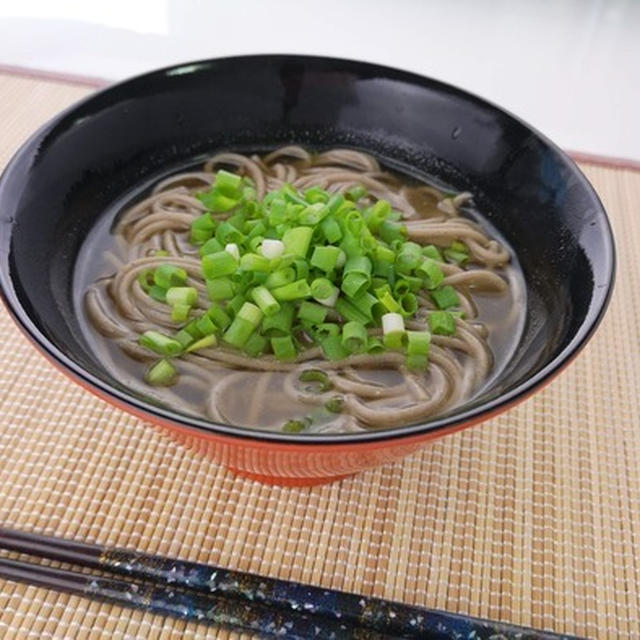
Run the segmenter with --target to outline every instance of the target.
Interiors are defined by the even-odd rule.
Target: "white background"
[[[566,149],[640,159],[640,0],[449,0],[241,0],[44,0],[0,1],[0,63],[116,80],[161,66],[207,57],[266,52],[323,54],[372,61],[412,70],[465,88],[503,106],[529,122]]]

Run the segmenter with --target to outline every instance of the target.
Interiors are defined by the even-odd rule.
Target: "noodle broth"
[[[266,430],[279,430],[297,419],[307,433],[351,432],[423,421],[459,408],[492,384],[511,359],[523,331],[526,305],[524,281],[517,260],[500,235],[484,220],[467,195],[452,196],[452,191],[428,178],[380,168],[375,158],[352,151],[334,150],[313,156],[295,148],[261,158],[219,154],[202,169],[202,163],[171,171],[123,197],[106,211],[83,245],[75,268],[75,303],[84,336],[108,372],[128,388],[174,410],[220,422]],[[343,362],[327,362],[318,351],[301,349],[296,362],[279,362],[269,355],[253,359],[220,346],[181,356],[172,361],[179,375],[172,386],[150,386],[143,379],[157,356],[138,346],[137,335],[150,328],[168,332],[173,328],[159,302],[148,302],[130,266],[146,260],[151,266],[162,263],[189,264],[199,259],[198,248],[189,242],[189,221],[203,212],[193,195],[208,188],[213,179],[213,170],[222,167],[247,176],[266,193],[288,182],[301,191],[319,184],[331,192],[345,192],[357,183],[367,188],[366,205],[388,198],[394,210],[401,211],[411,241],[445,247],[451,239],[466,240],[471,255],[465,269],[449,262],[442,265],[446,278],[460,280],[460,305],[454,308],[466,315],[456,320],[456,333],[450,336],[433,335],[428,368],[423,373],[407,372],[402,355],[392,351],[351,356]],[[418,291],[419,311],[407,324],[408,329],[423,330],[434,305],[427,291]],[[299,381],[302,370],[326,369],[331,381],[331,390],[319,390],[316,385]],[[328,401],[339,398],[339,411],[325,409]],[[122,281],[129,282],[123,295]],[[467,280],[472,273],[477,282]]]

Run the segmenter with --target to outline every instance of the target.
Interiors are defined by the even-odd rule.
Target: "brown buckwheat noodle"
[[[425,184],[409,184],[381,168],[376,158],[358,151],[337,148],[314,155],[299,146],[286,146],[261,157],[226,152],[215,155],[204,164],[203,170],[191,170],[159,180],[148,196],[122,213],[117,222],[113,255],[118,263],[115,272],[96,281],[85,294],[85,311],[92,325],[133,359],[150,361],[157,357],[136,344],[139,334],[145,330],[176,331],[168,305],[154,301],[138,284],[139,273],[169,261],[188,272],[188,284],[198,291],[197,309],[207,310],[209,303],[197,249],[187,241],[191,222],[206,210],[194,194],[208,188],[220,167],[251,178],[259,198],[287,183],[301,190],[317,185],[331,192],[342,192],[358,184],[366,188],[370,203],[383,198],[402,213],[410,240],[445,248],[454,240],[464,242],[470,251],[472,267],[442,264],[445,282],[456,288],[465,319],[457,319],[454,336],[433,336],[427,372],[406,372],[402,353],[390,352],[374,355],[353,355],[340,362],[323,360],[319,347],[303,350],[294,362],[279,362],[273,355],[254,358],[221,346],[185,355],[175,361],[182,377],[180,387],[164,390],[166,402],[183,412],[208,416],[211,420],[267,428],[278,428],[264,407],[270,402],[293,402],[293,406],[318,405],[330,399],[341,399],[344,412],[308,430],[317,432],[350,431],[399,426],[427,419],[464,401],[476,391],[491,372],[494,358],[487,342],[488,329],[477,319],[478,307],[473,297],[483,292],[504,296],[512,284],[505,275],[510,252],[477,223],[460,214],[460,208],[469,203],[472,195],[466,192],[452,196]],[[298,381],[299,372],[309,368],[326,370],[333,387],[320,395],[304,388]],[[425,290],[418,295],[419,309],[415,319],[407,323],[408,328],[423,330],[434,305]],[[385,380],[374,374],[381,369],[394,375]],[[161,248],[169,257],[153,256]],[[213,214],[222,220],[231,214]]]

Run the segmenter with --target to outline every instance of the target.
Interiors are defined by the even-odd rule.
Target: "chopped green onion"
[[[399,312],[401,310],[401,306],[395,299],[391,293],[391,290],[388,284],[376,289],[375,293],[380,302],[388,312],[395,313]]]
[[[426,288],[431,290],[436,288],[441,284],[444,279],[444,275],[440,267],[434,259],[426,257],[416,271],[416,275],[422,277]]]
[[[311,295],[311,290],[308,283],[303,279],[301,279],[286,285],[272,289],[271,293],[276,300],[283,301],[288,301],[305,298]]]
[[[385,242],[389,244],[395,240],[404,240],[407,236],[407,229],[403,224],[386,219],[386,220],[382,222],[378,230],[380,238]]]
[[[362,234],[365,227],[365,222],[361,213],[357,210],[352,210],[347,213],[344,218],[344,223],[347,230],[350,234],[354,236],[358,236]]]
[[[287,361],[295,359],[297,352],[291,336],[284,336],[280,337],[271,338],[270,343],[275,357],[280,361]]]
[[[154,285],[154,274],[152,269],[144,269],[138,274],[137,280],[143,290],[148,293],[150,288]]]
[[[329,215],[329,208],[323,203],[320,202],[310,205],[300,212],[298,219],[299,224],[310,225],[315,227],[318,223]]]
[[[266,226],[262,220],[248,220],[245,224],[246,230],[248,230],[247,237],[251,240],[258,238],[263,238],[266,231]]]
[[[263,313],[260,308],[253,304],[249,302],[245,302],[240,309],[236,317],[237,318],[241,318],[247,321],[255,328],[259,326],[263,318]]]
[[[182,351],[182,345],[178,341],[159,332],[151,330],[145,332],[139,337],[138,341],[141,346],[144,347],[161,355],[169,357],[179,355]]]
[[[304,279],[306,280],[309,274],[309,266],[306,260],[302,259],[296,259],[293,264],[296,274],[297,279]]]
[[[366,350],[367,343],[367,332],[365,326],[359,322],[353,321],[349,321],[343,326],[342,337],[342,346],[350,353],[360,353]]]
[[[183,328],[175,334],[174,337],[182,346],[184,350],[191,344],[193,343],[196,338],[185,328]]]
[[[262,245],[264,240],[264,236],[259,235],[249,239],[248,245],[252,252],[256,253],[261,250]]]
[[[311,204],[320,203],[327,203],[329,200],[329,194],[323,189],[317,186],[315,186],[305,190],[304,195],[304,199]]]
[[[338,222],[332,217],[328,217],[323,220],[320,226],[325,238],[329,243],[333,244],[341,240],[343,236],[342,231]]]
[[[310,287],[311,295],[315,300],[328,307],[334,307],[339,295],[339,290],[331,281],[325,278],[318,278],[313,280]]]
[[[213,189],[203,194],[199,194],[198,197],[207,209],[216,212],[225,212],[231,210],[239,204],[239,198],[235,198],[229,197],[220,192],[214,187]]]
[[[459,298],[455,289],[451,285],[446,285],[429,293],[439,309],[447,309],[459,305]]]
[[[344,268],[341,289],[351,298],[356,297],[366,291],[371,281],[371,276],[372,264],[368,257],[364,256],[350,257],[346,262]]]
[[[339,297],[335,305],[336,311],[346,320],[359,322],[365,325],[369,322],[369,317],[364,313],[351,302],[342,297]]]
[[[408,274],[418,267],[422,261],[423,257],[420,245],[410,242],[406,242],[402,247],[396,257],[396,267],[399,272],[404,274]]]
[[[329,245],[330,246],[316,246],[311,257],[310,264],[314,267],[319,269],[327,273],[329,273],[335,270],[342,251],[337,247]]]
[[[441,253],[437,247],[433,245],[427,245],[422,247],[422,254],[426,257],[436,261],[437,262],[443,262],[443,257]]]
[[[159,302],[166,302],[166,289],[154,284],[149,288],[147,292],[150,297]]]
[[[457,240],[453,240],[449,248],[454,251],[455,251],[468,254],[469,253],[469,249],[467,245],[463,242]]]
[[[469,261],[469,250],[466,244],[459,241],[453,241],[448,249],[447,247],[443,252],[444,257],[448,262],[457,264],[462,266]]]
[[[409,370],[414,371],[426,371],[428,364],[428,357],[421,355],[407,355],[405,361],[405,365]]]
[[[261,252],[264,257],[270,260],[280,257],[285,252],[285,246],[283,242],[279,240],[275,239],[264,239],[261,244]]]
[[[356,202],[368,194],[366,188],[359,184],[350,188],[346,193],[346,197],[354,202]]]
[[[246,221],[246,216],[244,212],[238,211],[233,215],[226,219],[226,224],[233,226],[237,231],[242,232]],[[231,239],[229,242],[233,242]]]
[[[154,272],[154,281],[157,286],[166,290],[174,286],[181,286],[187,281],[187,274],[184,269],[168,264],[162,264],[157,267]]]
[[[217,342],[216,336],[214,334],[210,334],[194,342],[188,346],[185,350],[186,352],[190,352],[206,348],[210,348],[216,346]]]
[[[385,351],[385,347],[383,343],[379,338],[373,337],[369,337],[367,342],[366,349],[367,353],[373,355],[377,355]]]
[[[285,247],[285,253],[304,258],[308,251],[313,231],[312,227],[302,226],[298,226],[287,230],[282,237],[282,241]]]
[[[271,261],[265,256],[254,253],[245,253],[240,260],[240,265],[242,269],[249,271],[269,272],[271,269]]]
[[[235,258],[228,252],[223,250],[219,252],[205,255],[202,258],[202,269],[204,277],[208,280],[233,274],[237,271],[238,264]]]
[[[238,246],[236,243],[227,243],[224,248],[225,252],[226,251],[233,256],[236,261],[240,261],[240,254]]]
[[[227,328],[231,324],[231,319],[227,313],[221,308],[214,304],[207,311],[207,315],[212,319],[215,324],[223,330]]]
[[[392,265],[394,264],[396,257],[394,251],[380,243],[377,243],[375,250],[375,260],[379,262],[386,263]]]
[[[226,331],[223,336],[223,340],[235,348],[241,349],[245,344],[255,329],[254,325],[246,319],[236,316]]]
[[[370,277],[364,274],[358,273],[349,273],[342,279],[341,289],[348,297],[353,298],[358,296],[365,292],[370,283]]]
[[[269,289],[280,287],[295,281],[296,277],[296,273],[294,267],[287,267],[271,272],[268,276],[264,284]]]
[[[148,370],[145,375],[145,379],[148,384],[155,386],[168,386],[174,383],[177,377],[177,370],[168,360],[164,359],[159,361],[151,367]]]
[[[281,431],[288,433],[298,433],[303,431],[309,426],[310,422],[309,420],[301,421],[303,420],[289,420],[282,425]]]
[[[218,328],[212,319],[208,314],[204,314],[196,320],[196,327],[200,335],[203,336],[211,335],[217,332]]]
[[[355,236],[351,234],[348,234],[343,236],[340,246],[346,257],[358,257],[362,256],[363,250],[361,238],[359,236]]]
[[[451,312],[445,311],[434,311],[429,314],[428,319],[429,328],[433,334],[446,335],[451,335],[455,333],[455,321],[454,316]]]
[[[360,273],[366,275],[370,275],[372,268],[372,264],[370,260],[367,256],[360,256],[356,257],[350,258],[346,261],[344,268],[344,274],[353,273]]]
[[[260,328],[263,334],[270,337],[279,336],[284,336],[290,334],[294,315],[294,307],[289,303],[283,303],[279,311],[271,316],[265,317]]]
[[[204,244],[211,238],[215,230],[215,222],[208,212],[196,218],[191,224],[190,231],[190,242],[193,244]]]
[[[306,369],[300,373],[298,380],[301,382],[317,383],[312,386],[306,387],[306,390],[317,393],[323,393],[331,389],[333,385],[332,384],[327,373],[319,369]]]
[[[213,253],[221,252],[224,248],[220,242],[216,238],[212,237],[205,242],[199,249],[199,254],[201,257],[208,254]]]
[[[324,407],[328,412],[333,413],[341,413],[344,408],[344,399],[340,396],[334,396],[327,401],[324,405]]]
[[[221,223],[216,229],[215,236],[222,245],[225,245],[229,243],[235,243],[239,245],[244,241],[244,235],[232,224],[228,220]]]
[[[307,301],[303,301],[300,305],[298,312],[298,319],[317,324],[323,323],[327,314],[327,308],[318,304]]]
[[[340,360],[347,357],[348,353],[342,345],[342,338],[338,335],[333,336],[329,336],[320,341],[320,345],[324,355],[329,360]]]
[[[408,356],[412,356],[416,355],[428,357],[431,338],[431,334],[427,331],[406,331],[406,352]]]
[[[332,323],[319,323],[321,324],[313,325],[309,330],[310,332],[316,340],[316,342],[320,342],[327,337],[332,336],[339,336],[341,332],[340,324]]]
[[[398,313],[386,313],[381,317],[383,332],[383,342],[386,347],[392,349],[400,349],[402,346],[402,342],[405,332],[403,316]]]
[[[243,293],[238,293],[226,303],[225,309],[230,313],[232,317],[235,317],[245,302],[245,297]]]
[[[388,216],[391,210],[391,205],[385,200],[378,200],[368,212],[365,216],[367,225],[370,231],[377,232],[380,226]]]
[[[406,317],[411,317],[415,314],[418,309],[418,303],[417,298],[414,293],[408,292],[399,298],[399,302],[401,309],[401,314]]]
[[[179,324],[186,321],[191,310],[191,305],[183,304],[176,304],[172,306],[171,313],[171,318],[172,322]]]
[[[377,298],[368,292],[366,292],[356,298],[352,298],[349,302],[365,315],[370,320],[372,320],[378,307],[382,309],[382,306]]]
[[[265,316],[271,316],[278,312],[280,308],[280,304],[273,296],[267,288],[263,286],[252,288],[251,295],[253,299]]]
[[[233,298],[236,291],[236,287],[232,280],[227,277],[218,277],[220,278],[208,279],[206,280],[206,284],[208,296],[211,301],[227,300]]]
[[[268,339],[258,333],[254,332],[245,343],[244,348],[245,353],[251,357],[258,357],[264,354],[269,343]]]
[[[196,304],[198,298],[197,291],[194,287],[170,287],[166,293],[166,301],[169,305],[173,306],[178,304],[183,305],[192,306]]]
[[[222,170],[218,170],[215,177],[214,186],[217,189],[223,194],[232,198],[238,198],[240,194],[240,188],[242,181],[241,176]]]
[[[344,204],[345,200],[344,196],[339,193],[335,193],[329,197],[328,202],[327,200],[327,205],[332,215],[336,213],[340,207]]]
[[[197,319],[191,321],[183,327],[179,333],[185,332],[189,334],[194,339],[198,339],[203,336],[202,332],[198,329],[197,324]],[[176,339],[178,339],[178,334],[175,335]]]

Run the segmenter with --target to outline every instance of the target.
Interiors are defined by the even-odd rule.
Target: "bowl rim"
[[[456,426],[480,422],[507,410],[541,388],[574,359],[593,335],[605,315],[613,292],[616,268],[616,254],[612,226],[598,194],[574,161],[558,146],[535,128],[507,110],[473,93],[439,80],[399,68],[354,59],[302,54],[270,53],[218,57],[178,63],[138,74],[107,86],[72,104],[51,118],[27,138],[14,153],[0,177],[0,200],[20,160],[30,154],[42,138],[67,116],[102,96],[154,77],[190,74],[204,72],[216,64],[230,64],[248,61],[294,61],[340,65],[400,77],[405,81],[438,90],[443,90],[497,111],[523,127],[557,154],[571,172],[572,176],[591,197],[597,210],[593,218],[602,232],[601,240],[603,244],[602,269],[603,281],[594,285],[592,298],[586,316],[569,343],[537,372],[512,389],[473,407],[422,423],[355,433],[329,434],[287,434],[218,423],[157,406],[118,389],[89,372],[62,351],[40,331],[21,304],[13,285],[8,258],[11,222],[0,209],[0,215],[3,243],[0,247],[0,296],[10,315],[27,338],[56,366],[80,385],[107,401],[136,415],[210,436],[307,448],[314,445],[351,445],[381,443],[432,435],[439,430],[449,430]]]

